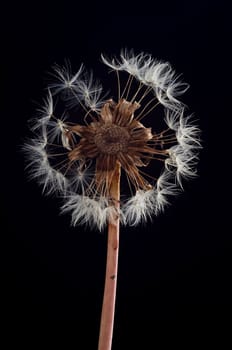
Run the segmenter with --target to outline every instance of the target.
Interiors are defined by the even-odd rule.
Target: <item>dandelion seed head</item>
[[[31,177],[37,180],[45,194],[58,193],[64,200],[62,212],[70,212],[73,225],[85,225],[102,230],[113,217],[119,217],[123,224],[133,226],[159,215],[171,201],[171,197],[178,194],[183,187],[183,180],[195,177],[199,150],[201,146],[199,128],[196,126],[192,115],[186,116],[184,104],[179,100],[180,95],[186,91],[188,86],[172,68],[170,62],[162,62],[145,53],[135,54],[133,50],[122,50],[119,58],[108,59],[102,54],[102,60],[112,71],[116,71],[118,95],[105,100],[104,90],[99,81],[94,79],[93,72],[88,73],[82,66],[73,75],[70,63],[63,67],[54,65],[52,76],[54,81],[49,84],[48,94],[39,110],[39,115],[33,119],[32,131],[35,136],[23,147],[27,156]],[[128,186],[128,191],[122,193],[120,204],[111,197],[111,185],[116,165],[120,165],[124,177],[122,189]],[[156,113],[158,103],[163,109],[163,113],[157,113],[156,118],[163,118],[166,126],[163,131],[156,130],[156,123],[152,129],[144,119]],[[56,110],[53,99],[55,94],[58,99],[60,94],[64,97],[60,102],[64,102],[64,111]],[[126,74],[129,78],[122,84],[120,74]],[[68,113],[75,105],[80,106],[76,112]],[[155,161],[157,165],[154,169],[154,174],[149,170]]]

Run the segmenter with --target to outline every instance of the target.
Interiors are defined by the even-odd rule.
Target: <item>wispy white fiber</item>
[[[51,118],[53,115],[54,109],[54,105],[52,95],[49,89],[48,88],[48,93],[46,97],[43,100],[43,104],[38,108],[37,109],[37,116],[30,121],[31,123],[31,129],[32,131],[36,131],[37,129],[42,128],[44,134],[45,130],[44,129],[49,122]]]
[[[131,226],[135,226],[141,222],[145,222],[150,219],[153,214],[157,216],[164,211],[165,207],[169,204],[169,197],[179,194],[179,189],[173,181],[173,174],[165,169],[157,180],[155,187],[150,190],[145,191],[141,190],[137,191],[135,195],[130,198],[122,207],[122,219],[123,223]]]
[[[188,150],[194,148],[201,148],[200,135],[200,130],[197,126],[193,124],[193,120],[191,115],[186,117],[185,118],[183,112],[180,117],[179,124],[176,135],[178,143],[183,147],[181,148]]]
[[[80,101],[82,101],[85,105],[87,107],[94,111],[100,111],[101,108],[104,102],[102,98],[102,88],[101,84],[97,81],[94,81],[92,72],[91,71],[88,75],[86,71],[84,76],[78,82],[75,87],[75,91]]]
[[[46,137],[38,137],[31,140],[23,146],[23,151],[26,153],[27,157],[28,162],[29,160],[28,167],[30,167],[33,163],[42,162],[46,162],[47,160],[47,155],[46,151],[47,139]]]
[[[187,179],[192,178],[197,176],[197,171],[196,166],[198,159],[198,154],[192,149],[186,150],[181,147],[183,146],[178,145],[174,146],[169,149],[169,153],[170,157],[166,159],[165,163],[166,169],[170,171],[175,173],[176,178],[177,182],[181,187],[182,189],[182,179]]]
[[[72,194],[67,197],[67,202],[63,205],[62,210],[63,213],[70,212],[71,210],[72,216],[72,225],[75,226],[78,224],[83,225],[87,225],[90,227],[95,227],[97,226],[100,231],[103,229],[107,221],[108,211],[110,210],[108,206],[108,202],[106,198],[101,197],[96,199],[92,199],[89,197],[76,194]]]
[[[169,62],[153,61],[145,70],[144,68],[144,75],[143,73],[142,81],[144,84],[152,87],[156,96],[160,103],[166,107],[174,110],[178,110],[178,108],[181,108],[181,102],[177,98],[186,91],[189,87],[189,85],[181,81],[179,76],[177,76],[175,72],[172,68]]]
[[[84,168],[82,164],[77,164],[76,167],[75,171],[72,171],[69,178],[70,184],[71,189],[72,187],[73,192],[78,193],[84,194],[86,189],[90,184],[94,176],[94,173],[93,168],[92,170],[90,166],[85,166]],[[89,188],[89,192],[91,191]]]
[[[146,222],[148,218],[150,218],[154,210],[154,206],[155,204],[156,198],[154,195],[154,190],[153,189],[146,191],[142,190],[138,190],[135,195],[130,198],[123,206],[122,209],[124,224],[127,224],[131,226],[135,226],[142,221],[142,222]]]
[[[177,131],[178,128],[180,123],[179,121],[181,116],[184,112],[184,108],[182,108],[182,109],[178,111],[174,111],[167,109],[165,109],[165,121],[168,126],[171,130]]]
[[[193,124],[192,116],[184,116],[184,107],[179,111],[174,111],[166,110],[165,120],[169,128],[175,131],[177,141],[177,145],[173,146],[168,150],[169,156],[165,161],[166,169],[175,174],[176,179],[178,184],[182,187],[182,181],[184,178],[188,179],[196,176],[197,172],[196,165],[198,161],[198,152],[201,147],[200,134],[200,130],[197,126]]]
[[[83,71],[83,65],[81,65],[78,71],[74,74],[72,72],[71,66],[67,61],[65,66],[54,65],[53,68],[53,72],[49,74],[52,75],[54,79],[49,85],[49,87],[52,91],[53,95],[57,94],[65,90],[68,92],[68,90],[72,90],[76,85],[77,84],[81,74]]]
[[[68,187],[68,181],[62,173],[49,166],[49,168],[46,168],[43,176],[38,177],[38,181],[41,186],[43,186],[43,192],[47,195],[51,194],[56,192],[64,194],[66,191]]]
[[[28,156],[28,163],[27,167],[29,170],[29,175],[31,179],[35,179],[43,188],[43,193],[48,195],[54,192],[65,192],[68,186],[68,182],[62,173],[58,171],[51,167],[46,149],[47,140],[40,138],[34,139],[29,143],[24,146],[24,151]]]
[[[135,77],[144,84],[151,87],[160,103],[166,107],[176,111],[181,106],[181,102],[177,98],[182,94],[188,89],[189,85],[181,81],[179,76],[177,76],[175,72],[172,68],[169,62],[162,62],[154,59],[148,54],[142,53],[135,55],[133,50],[129,51],[125,50],[121,52],[120,59],[113,58],[111,60],[102,55],[102,59],[103,63],[110,67],[111,69],[119,71],[125,71]]]
[[[170,196],[178,195],[179,191],[179,190],[176,185],[173,181],[173,177],[171,173],[165,169],[158,179],[156,185],[156,204],[154,210],[156,215],[160,214],[159,213],[164,211],[165,207],[169,204],[169,200]]]
[[[145,70],[148,69],[153,60],[150,55],[142,53],[135,55],[133,50],[128,50],[126,49],[121,51],[120,59],[116,58],[111,58],[113,59],[108,58],[102,54],[101,57],[102,60],[105,65],[109,66],[112,70],[125,71],[139,79],[142,79]]]
[[[50,122],[48,125],[49,127],[48,131],[47,131],[50,142],[59,141],[61,138],[61,143],[64,148],[70,151],[71,149],[70,145],[70,141],[68,137],[67,138],[67,133],[68,129],[66,123],[64,122],[65,118],[61,119],[59,119],[51,121]]]
[[[176,111],[166,110],[165,120],[169,128],[175,131],[176,133],[176,137],[179,144],[183,149],[187,150],[191,148],[201,148],[200,134],[200,130],[193,122],[193,120],[192,115],[188,116],[184,116],[184,109],[183,107],[180,111]]]
[[[66,92],[65,99],[68,107],[72,108],[82,103],[88,108],[94,111],[99,111],[103,104],[102,90],[102,86],[99,82],[94,80],[92,72],[88,73],[84,69],[83,64],[75,75],[72,74],[70,65],[62,66],[54,65],[54,71],[52,74],[55,80],[49,84],[50,89],[52,90],[53,94],[57,94],[62,92],[62,91]]]

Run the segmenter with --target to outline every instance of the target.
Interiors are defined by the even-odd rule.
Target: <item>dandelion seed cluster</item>
[[[122,224],[136,225],[161,212],[169,202],[169,197],[178,193],[182,187],[182,179],[196,176],[196,167],[200,147],[199,130],[194,124],[192,116],[185,116],[186,106],[177,98],[188,89],[188,85],[182,82],[168,63],[155,60],[149,55],[142,53],[135,55],[133,51],[124,50],[118,59],[109,59],[102,55],[102,62],[112,70],[116,72],[118,96],[107,98],[100,83],[94,80],[92,73],[87,74],[82,64],[77,74],[72,74],[70,66],[62,67],[55,65],[52,73],[53,81],[48,87],[47,95],[38,111],[38,115],[32,121],[33,138],[24,146],[29,161],[30,175],[43,186],[43,192],[49,194],[55,192],[64,198],[63,212],[72,212],[72,225],[81,224],[95,225],[101,230],[113,215],[119,215]],[[128,183],[129,193],[121,194],[120,210],[116,212],[114,201],[110,196],[110,188],[116,164],[120,164]],[[146,117],[152,119],[159,106],[159,114],[167,126],[161,132],[145,126],[141,121]],[[162,164],[160,174],[152,176],[141,169],[149,167],[152,162]],[[64,111],[55,110],[58,104],[63,104]],[[123,74],[128,76],[123,85],[120,78]],[[69,120],[70,111],[74,111],[74,119]]]

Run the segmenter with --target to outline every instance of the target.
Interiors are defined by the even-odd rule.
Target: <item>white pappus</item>
[[[96,226],[99,230],[103,229],[112,216],[118,215],[123,225],[136,225],[161,213],[170,202],[171,196],[177,195],[183,188],[183,179],[188,179],[196,176],[199,151],[201,147],[200,130],[195,124],[193,115],[185,116],[186,106],[179,100],[179,96],[187,90],[188,84],[182,82],[169,63],[154,59],[148,54],[142,53],[135,55],[133,51],[123,50],[119,58],[109,59],[102,55],[102,62],[117,73],[118,97],[105,100],[104,90],[98,80],[94,80],[92,72],[87,73],[83,65],[73,75],[70,63],[63,67],[54,65],[52,75],[54,81],[49,83],[46,96],[32,121],[31,129],[34,136],[23,146],[27,159],[30,178],[36,179],[42,187],[45,194],[57,193],[64,201],[62,212],[70,212],[72,216],[72,225]],[[119,210],[109,194],[112,172],[116,163],[120,165],[126,176],[130,195],[122,193]],[[154,112],[158,102],[164,112],[157,115],[165,121],[167,128],[162,132],[154,130],[141,123],[142,118]],[[157,160],[159,172],[153,176],[141,170]],[[120,87],[120,74],[128,74],[128,80]],[[77,110],[72,108],[77,105]]]

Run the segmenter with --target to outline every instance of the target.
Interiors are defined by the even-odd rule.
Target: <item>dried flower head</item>
[[[64,199],[63,212],[72,211],[72,224],[82,224],[95,225],[101,230],[116,210],[123,224],[135,225],[162,211],[169,201],[169,197],[176,194],[182,186],[182,179],[196,176],[196,165],[200,146],[199,129],[194,125],[191,116],[185,116],[185,106],[177,99],[189,86],[182,82],[168,63],[155,60],[149,55],[143,53],[136,55],[131,51],[121,51],[120,58],[110,60],[102,55],[102,62],[116,72],[118,98],[107,98],[102,95],[103,88],[98,81],[94,81],[93,74],[87,74],[82,65],[76,74],[72,74],[70,65],[63,67],[55,66],[52,74],[54,81],[48,86],[48,93],[43,105],[39,110],[39,116],[33,119],[32,129],[36,136],[24,146],[28,155],[32,178],[36,178],[42,186],[45,193],[58,192]],[[124,174],[120,204],[120,212],[110,195],[110,188],[113,174],[116,164],[120,164]],[[155,124],[154,130],[141,122],[144,117],[153,114],[157,117],[151,121]]]

